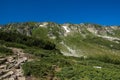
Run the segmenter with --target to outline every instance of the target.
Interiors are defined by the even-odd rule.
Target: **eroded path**
[[[26,55],[23,51],[22,49],[15,48],[9,48],[12,49],[12,50],[14,54],[10,56],[6,57],[0,57],[0,80],[25,80],[25,76],[23,75],[23,71],[21,66],[27,61],[28,61],[28,57]]]

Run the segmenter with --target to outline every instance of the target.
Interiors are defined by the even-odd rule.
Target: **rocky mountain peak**
[[[110,36],[119,37],[120,33],[120,31],[119,33],[120,27],[118,26],[103,26],[96,24],[88,24],[84,23],[78,24],[73,24],[67,23],[63,24],[59,24],[52,22],[42,22],[38,23],[32,22],[28,22],[24,23],[17,23],[5,25],[2,29],[2,30],[6,31],[4,30],[8,31],[9,30],[19,32],[23,34],[25,34],[29,36],[32,35],[32,31],[35,29],[42,28],[47,28],[47,29],[50,35],[52,31],[53,32],[59,33],[59,35],[64,34],[64,36],[68,36],[66,35],[71,34],[78,32],[76,33],[85,34],[91,34],[95,35]]]

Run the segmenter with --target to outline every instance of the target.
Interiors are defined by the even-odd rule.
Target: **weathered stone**
[[[21,66],[22,65],[29,59],[25,56],[25,52],[24,54],[22,49],[12,48],[8,48],[11,49],[12,49],[14,54],[14,55],[6,57],[7,58],[1,57],[0,58],[1,63],[0,61],[1,65],[0,66],[0,80],[25,80],[25,78],[23,74],[23,72]]]
[[[16,80],[12,77],[7,80]]]
[[[13,75],[12,74],[11,79],[16,80],[17,78],[17,76],[16,75]]]
[[[14,65],[15,64],[9,64],[7,68],[7,69],[11,69]]]
[[[97,66],[93,66],[93,68],[101,69],[103,67]]]
[[[10,71],[6,69],[0,69],[0,73],[6,73]]]
[[[19,67],[21,63],[23,63],[27,61],[27,59],[28,58],[25,57],[21,58],[17,60],[17,64],[15,64],[15,67]]]
[[[0,58],[0,61],[2,61],[6,60],[6,58]]]
[[[3,73],[2,69],[1,71],[0,69],[0,75],[4,74]]]
[[[13,57],[11,56],[7,58],[7,61],[11,63],[15,61]]]
[[[0,80],[6,78],[10,76],[14,73],[13,71],[9,71],[9,72],[0,77]]]
[[[8,65],[2,65],[1,64],[0,69],[6,69],[6,66]]]
[[[25,77],[18,77],[18,80],[25,80]]]
[[[17,75],[15,76],[22,77],[23,75],[22,70],[21,69],[17,69],[15,74]]]

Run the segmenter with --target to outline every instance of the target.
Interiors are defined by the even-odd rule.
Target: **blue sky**
[[[60,23],[78,23],[76,24],[83,23],[94,23],[104,25],[120,25],[120,0],[0,0],[0,24],[4,24],[16,22],[25,22],[29,21],[42,22],[47,22],[45,21]]]

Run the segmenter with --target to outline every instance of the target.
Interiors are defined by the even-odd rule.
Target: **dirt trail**
[[[8,48],[12,50],[14,54],[10,56],[4,57],[0,57],[0,80],[25,80],[25,76],[23,75],[23,71],[21,66],[27,61],[28,61],[28,57],[26,55],[23,51],[22,49],[14,48]]]

